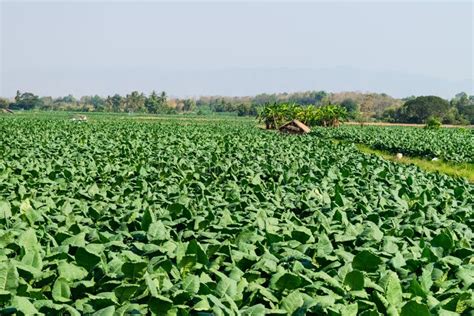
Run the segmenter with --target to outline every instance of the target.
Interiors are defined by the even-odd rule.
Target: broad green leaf
[[[333,251],[333,247],[331,241],[325,233],[321,233],[319,236],[317,246],[317,253],[318,257],[324,257],[328,255]]]
[[[460,279],[464,284],[465,287],[468,288],[474,283],[474,267],[468,268],[466,268],[460,267],[456,273],[456,277]]]
[[[87,191],[89,195],[90,196],[92,197],[98,194],[99,194],[100,191],[96,183],[92,183],[94,184],[90,185]]]
[[[17,271],[14,265],[13,265],[9,262],[0,262],[0,290],[3,290],[8,291],[13,293],[17,288],[19,284],[19,276]]]
[[[440,247],[444,249],[446,251],[450,250],[454,245],[454,243],[451,236],[448,233],[444,232],[432,239],[431,244],[435,247]]]
[[[237,283],[235,280],[225,277],[227,278],[221,278],[221,279],[218,283],[216,289],[217,295],[218,293],[221,297],[225,295],[229,295],[231,297],[235,296],[237,293]]]
[[[84,268],[77,266],[76,265],[72,263],[68,263],[65,261],[61,261],[58,265],[58,270],[59,276],[69,281],[80,280],[84,279],[88,274],[88,273]]]
[[[7,219],[11,217],[12,216],[11,207],[10,203],[8,201],[4,201],[0,200],[0,219]]]
[[[143,315],[147,313],[147,306],[143,304],[139,305],[140,304],[126,304],[119,308],[114,312],[114,316],[120,316],[139,315]]]
[[[186,276],[182,282],[183,291],[184,290],[192,294],[194,294],[198,293],[200,286],[200,280],[198,276],[189,274],[191,275]]]
[[[41,255],[39,251],[35,249],[33,250],[27,250],[21,261],[24,265],[30,266],[36,269],[41,270],[43,266],[43,263]]]
[[[293,292],[292,292],[281,301],[281,308],[287,311],[290,315],[294,313],[300,308],[304,305],[304,301],[303,297],[300,292],[296,291],[295,291]]]
[[[41,315],[38,311],[27,297],[18,296],[14,296],[12,300],[12,306],[14,307],[25,315]]]
[[[144,279],[151,296],[158,296],[158,292],[157,285],[153,278],[147,273],[145,273]]]
[[[272,283],[274,287],[280,290],[288,289],[290,290],[295,289],[299,287],[301,283],[301,278],[295,274],[287,272],[284,273],[275,275],[272,279]]]
[[[149,308],[152,313],[156,315],[166,315],[171,309],[173,305],[173,302],[169,299],[163,296],[160,295],[156,297],[151,297],[148,303]]]
[[[31,228],[29,228],[24,232],[20,235],[18,243],[21,247],[23,247],[25,251],[33,251],[38,250],[41,248],[39,244],[37,239],[35,230]]]
[[[113,306],[109,306],[107,307],[106,307],[97,311],[92,314],[94,316],[114,316],[115,314],[115,307]]]
[[[86,248],[82,247],[79,247],[76,252],[75,255],[75,259],[78,265],[83,267],[87,270],[92,270],[100,261],[100,255],[91,251]]]
[[[260,304],[258,304],[253,306],[252,306],[242,311],[242,316],[256,316],[265,315],[266,310],[264,305]]]
[[[382,263],[382,260],[376,255],[369,251],[365,250],[363,250],[356,255],[353,260],[352,265],[353,268],[358,270],[370,272],[374,272],[378,270],[378,266]]]
[[[149,226],[147,233],[147,237],[149,241],[158,240],[160,241],[167,240],[170,238],[168,230],[161,221],[155,221],[157,222],[152,222]]]
[[[341,309],[341,315],[353,316],[357,316],[358,308],[358,304],[356,303],[351,304],[347,305],[342,308]]]
[[[125,262],[122,266],[121,271],[122,269],[122,271],[126,277],[134,279],[134,278],[138,278],[142,277],[144,273],[147,266],[147,262]]]
[[[142,221],[141,222],[141,226],[143,231],[148,231],[151,224],[152,223],[156,221],[156,216],[153,210],[149,208],[147,208],[143,213]]]
[[[364,287],[364,276],[362,272],[358,270],[354,270],[346,274],[344,281],[345,284],[349,286],[352,290],[362,290]]]
[[[186,254],[191,254],[196,255],[197,262],[206,265],[209,263],[208,257],[206,253],[204,251],[201,246],[197,241],[193,239],[189,243],[186,250]]]
[[[401,286],[400,281],[396,273],[390,272],[389,272],[387,277],[385,289],[387,302],[394,307],[400,307],[403,301],[402,294],[402,290]]]
[[[52,296],[55,301],[60,302],[69,302],[71,297],[71,292],[68,281],[64,278],[63,277],[59,277],[55,282],[53,286],[52,292]]]
[[[418,303],[415,301],[410,301],[404,305],[402,307],[400,316],[414,316],[412,315],[421,316],[430,316],[431,314],[427,306],[423,304]]]
[[[135,293],[138,290],[139,286],[135,284],[124,284],[119,286],[114,289],[114,292],[117,298],[120,302],[124,302],[129,300]]]
[[[429,264],[423,268],[422,275],[420,279],[420,283],[425,292],[429,292],[430,289],[433,284],[432,276],[433,268],[433,264],[431,263]]]
[[[412,279],[410,283],[410,287],[409,288],[411,293],[417,296],[424,297],[426,297],[428,291],[425,291],[420,284],[416,279]]]
[[[78,234],[65,239],[62,241],[61,245],[69,245],[79,247],[85,247],[86,245],[85,239],[86,235],[84,232],[82,232]]]

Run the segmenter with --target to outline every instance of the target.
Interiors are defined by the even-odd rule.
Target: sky
[[[290,92],[310,90],[383,92],[398,97],[433,94],[448,98],[463,90],[474,95],[473,29],[474,17],[473,2],[433,1],[373,2],[280,2],[199,2],[65,1],[0,1],[0,59],[0,96],[13,97],[17,90],[28,91],[44,96],[125,94],[135,90],[147,93],[156,90],[180,97],[207,95],[254,95],[259,93]]]

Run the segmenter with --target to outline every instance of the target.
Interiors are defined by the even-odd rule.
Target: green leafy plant
[[[434,117],[429,117],[426,122],[425,126],[423,127],[426,129],[437,129],[441,128],[442,124],[440,120],[438,118]]]
[[[294,104],[283,104],[273,103],[264,105],[260,111],[258,117],[259,121],[265,123],[266,129],[277,129],[282,125],[294,119],[297,119],[307,125],[312,126],[318,125],[326,127],[335,127],[339,126],[340,122],[347,119],[347,110],[339,105],[327,105],[319,107],[310,105],[308,106],[301,106]]]
[[[369,146],[374,149],[388,151],[394,153],[401,153],[408,156],[429,158],[430,160],[435,157],[443,159],[447,161],[456,162],[474,163],[474,129],[468,129],[449,128],[433,129],[429,129],[409,127],[402,127],[392,126],[388,127],[372,126],[352,126],[346,125],[336,129],[313,129],[313,135],[326,138],[345,140],[356,143],[364,144]]]
[[[150,117],[92,115],[89,124],[75,124],[63,116],[54,114],[27,114],[0,118],[0,284],[0,313],[23,315],[127,315],[131,314],[150,315],[406,315],[469,314],[473,312],[473,222],[474,186],[465,181],[433,173],[426,173],[413,166],[400,165],[358,152],[353,144],[335,143],[320,137],[287,137],[258,130],[254,121],[230,118]]]

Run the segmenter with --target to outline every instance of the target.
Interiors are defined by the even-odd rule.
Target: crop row
[[[474,163],[474,129],[464,129],[446,128],[435,130],[429,130],[420,128],[406,127],[352,126],[342,126],[339,128],[330,128],[332,129],[317,128],[313,130],[313,135],[330,138],[345,140],[356,143],[365,144],[375,149],[389,151],[395,153],[399,152],[411,156],[417,156],[431,159],[435,157],[454,162],[463,162]]]

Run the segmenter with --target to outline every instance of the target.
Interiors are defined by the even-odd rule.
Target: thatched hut
[[[295,134],[303,134],[311,132],[310,128],[298,120],[295,119],[281,126],[279,129],[280,132]]]

